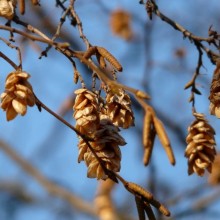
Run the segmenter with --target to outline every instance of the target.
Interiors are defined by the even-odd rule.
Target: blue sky
[[[143,6],[138,4],[138,1],[108,1],[104,3],[109,11],[119,8],[123,8],[131,13],[133,17],[133,26],[135,33],[135,41],[127,42],[113,35],[109,27],[109,19],[108,14],[104,12],[97,1],[87,1],[83,0],[76,3],[76,10],[81,18],[86,36],[92,44],[105,47],[121,61],[124,71],[118,75],[118,80],[134,88],[143,89],[142,80],[146,77],[150,77],[149,92],[152,98],[152,104],[170,118],[185,128],[192,122],[191,105],[187,101],[191,91],[184,91],[184,86],[191,78],[196,67],[198,54],[195,48],[187,39],[183,39],[181,34],[174,30],[168,25],[156,18],[153,25],[152,40],[152,59],[153,67],[150,73],[145,68],[144,29],[142,24],[148,19]],[[37,108],[28,108],[28,114],[24,117],[19,116],[11,122],[6,121],[4,112],[0,110],[0,138],[9,144],[26,159],[31,161],[45,176],[69,188],[77,195],[91,202],[95,193],[97,181],[86,177],[86,168],[84,163],[77,164],[77,138],[75,134],[43,110],[40,114]],[[30,47],[26,47],[23,59],[23,69],[31,74],[30,81],[37,96],[53,110],[57,111],[65,98],[72,94],[80,85],[73,85],[73,72],[71,64],[57,52],[50,52],[47,58],[38,59],[39,54]],[[205,176],[203,180],[195,175],[188,177],[187,172],[187,162],[184,156],[184,148],[172,131],[168,129],[168,133],[172,141],[173,147],[177,162],[175,167],[171,166],[160,143],[156,141],[152,159],[156,169],[156,178],[158,187],[164,183],[172,185],[174,189],[174,194],[195,186],[207,181]],[[207,6],[207,1],[184,1],[180,0],[166,1],[160,0],[158,4],[163,12],[197,35],[207,36],[208,27],[212,24],[217,29],[220,20],[213,16],[211,11],[219,11],[218,1],[211,1]],[[140,140],[140,134],[136,135],[134,128],[121,131],[128,144],[122,148],[122,168],[120,174],[127,180],[139,183],[146,186],[150,175],[150,169],[142,165],[142,148]],[[0,181],[17,181],[23,184],[28,191],[39,197],[48,199],[43,189],[37,182],[27,175],[13,162],[0,151]],[[209,85],[202,84],[204,81],[210,83],[214,66],[204,57],[204,65],[206,69],[202,69],[202,74],[198,80],[202,86],[201,90],[204,95],[196,100],[197,111],[208,114],[208,107],[209,103],[207,98],[209,89]],[[31,206],[20,208],[15,217],[16,220],[37,219],[43,220],[55,218],[52,211],[40,205]],[[180,68],[178,59],[174,55],[174,50],[179,48],[186,48],[186,64],[184,68]],[[114,198],[120,206],[125,198],[133,198],[119,185],[114,194]],[[2,93],[5,78],[12,68],[1,59],[0,89]],[[5,52],[16,61],[17,57],[16,51],[8,48],[0,41],[1,51]],[[52,4],[42,2],[42,6],[53,7],[49,11],[48,19],[55,14],[58,22],[59,14]],[[80,42],[77,31],[64,25],[64,30],[71,34]],[[215,129],[219,131],[219,124],[213,116],[207,116]],[[65,118],[71,123],[75,124],[70,112]],[[138,112],[136,124],[140,125],[142,121]],[[1,36],[7,37],[7,33],[1,31]],[[80,219],[92,219],[81,215]],[[220,140],[219,136],[215,136],[218,144]],[[166,198],[158,198],[166,202]],[[82,77],[88,77],[84,73]],[[78,66],[81,71],[80,62]]]

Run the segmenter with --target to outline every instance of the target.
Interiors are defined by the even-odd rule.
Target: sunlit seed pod
[[[84,88],[81,88],[76,90],[73,92],[77,95],[82,93],[86,91],[88,91],[88,90]]]
[[[75,110],[80,109],[86,106],[88,102],[88,99],[84,99],[81,103],[76,106],[74,104],[74,108],[77,109]]]
[[[205,171],[205,169],[202,169],[198,167],[198,166],[194,164],[193,169],[193,170],[197,175],[202,176],[204,175]]]
[[[198,128],[196,129],[201,128],[202,128],[206,125],[205,121],[199,121],[199,122],[194,125],[193,125],[192,129],[194,128]]]
[[[210,164],[206,162],[202,162],[200,158],[196,159],[195,162],[196,166],[197,166],[201,169],[206,169],[209,165]]]
[[[199,140],[205,137],[205,134],[203,133],[198,133],[198,134],[193,136],[192,139],[195,140]]]
[[[18,114],[25,115],[25,114],[27,110],[27,103],[26,103],[21,100],[17,99],[13,99],[12,104],[13,107]]]
[[[185,156],[188,156],[193,150],[194,148],[195,150],[196,144],[192,141],[190,142],[189,143],[186,148],[185,152]]]
[[[94,47],[89,47],[87,51],[85,52],[83,56],[85,59],[89,59],[92,55],[96,54],[97,49],[96,46],[92,46]]]
[[[203,150],[204,148],[204,146],[202,145],[197,145],[195,148],[197,152],[198,150],[198,152]]]
[[[98,47],[97,45],[96,49],[97,48],[98,53],[106,59],[117,71],[121,72],[123,69],[121,65],[117,59],[108,51],[104,48],[102,47]]]
[[[8,106],[12,101],[15,97],[14,93],[2,93],[1,98],[1,107],[4,111],[5,110],[9,107]]]
[[[200,120],[204,120],[204,114],[196,112],[193,113],[193,114],[196,118]]]
[[[27,93],[23,92],[25,91],[18,90],[13,93],[19,98],[22,99],[26,99],[27,97]]]
[[[27,79],[31,76],[29,74],[23,71],[21,72],[16,73],[16,77],[23,78],[23,79]]]
[[[32,91],[32,90],[26,86],[25,87],[24,82],[22,86],[22,84],[16,84],[15,86],[17,91],[18,90],[22,91],[29,95],[34,93]]]
[[[13,120],[18,114],[12,106],[11,102],[10,105],[7,107],[6,112],[6,117],[7,121]]]
[[[188,161],[190,164],[193,160],[194,161],[197,156],[197,152],[193,152],[195,153],[191,153],[189,156]]]

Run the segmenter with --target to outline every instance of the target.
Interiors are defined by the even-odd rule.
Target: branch
[[[198,36],[197,36],[193,34],[182,26],[165,15],[161,12],[160,11],[156,3],[155,4],[155,0],[148,0],[146,4],[149,4],[150,2],[151,8],[152,6],[151,11],[155,14],[163,21],[167,23],[171,26],[176,30],[180,31],[183,35],[183,36],[188,38],[191,41],[197,42],[198,46],[200,47],[206,52],[212,63],[215,63],[217,58],[219,58],[220,56],[220,55],[215,53],[211,50],[203,45],[202,43],[203,41],[208,43],[209,44],[213,43],[212,44],[216,45],[215,42],[215,36],[213,36],[206,38]],[[149,9],[149,6],[148,7]]]
[[[49,180],[34,167],[29,162],[25,160],[20,156],[7,144],[1,140],[0,141],[0,149],[16,163],[27,173],[40,183],[40,185],[52,195],[60,198],[68,202],[72,207],[77,209],[82,212],[86,213],[93,216],[97,216],[97,215],[90,203],[84,202],[81,198],[77,197],[71,192],[53,182]]]

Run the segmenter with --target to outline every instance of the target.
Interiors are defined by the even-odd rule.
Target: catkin
[[[147,200],[150,201],[153,199],[153,195],[149,192],[147,191],[143,188],[137,184],[130,182],[129,181],[126,185],[126,187],[128,190],[133,192],[141,196]]]
[[[144,201],[144,206],[145,204],[144,209],[148,217],[148,219],[152,220],[156,220],[155,216],[151,207],[149,203],[145,202]]]
[[[135,200],[138,213],[139,219],[140,220],[145,220],[145,210],[144,207],[145,209],[143,201],[137,196],[135,196]]]
[[[149,141],[151,128],[152,122],[152,116],[151,112],[147,111],[144,117],[143,128],[143,144],[144,148],[148,148],[147,147]]]
[[[124,69],[122,67],[121,65],[117,59],[108,51],[104,48],[102,47],[98,47],[97,45],[96,49],[97,48],[98,53],[106,59],[113,67],[120,72]]]
[[[170,211],[162,204],[158,201],[156,200],[152,200],[150,203],[156,208],[164,215],[166,216],[170,216]]]
[[[154,120],[154,124],[156,132],[161,142],[161,143],[163,146],[169,159],[171,164],[174,165],[175,163],[175,158],[171,147],[170,142],[164,127],[162,122],[156,117],[154,117],[153,120]]]

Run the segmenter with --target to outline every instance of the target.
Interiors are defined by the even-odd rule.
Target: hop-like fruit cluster
[[[22,115],[22,116],[26,114],[27,108],[27,106],[33,106],[35,103],[35,98],[33,92],[32,87],[28,81],[27,81],[30,76],[28,73],[21,71],[16,71],[9,74],[6,79],[5,86],[5,90],[1,95],[1,107],[5,112],[6,110],[6,117],[8,121],[14,119],[18,114]]]
[[[99,110],[98,99],[96,94],[86,89],[79,89],[75,91],[76,96],[75,103],[73,107],[74,112],[73,116],[76,120],[76,127],[80,132],[80,133],[88,135],[93,134],[97,129],[99,125]]]
[[[210,102],[210,112],[212,115],[216,115],[217,118],[220,118],[220,61],[217,61],[216,68],[214,72],[212,81],[210,90],[210,94],[209,98]]]
[[[116,95],[116,93],[108,92],[106,98],[106,100],[107,114],[113,123],[115,125],[119,127],[126,128],[131,127],[129,126],[134,126],[134,116],[133,112],[131,108],[131,101],[129,95],[124,92],[125,91],[121,89]]]
[[[91,178],[104,179],[108,178],[103,168],[103,166],[111,171],[118,172],[120,169],[121,154],[119,146],[122,146],[126,144],[124,139],[119,135],[119,128],[113,124],[111,119],[107,114],[106,107],[103,102],[100,103],[101,98],[94,93],[86,89],[80,89],[75,92],[77,96],[76,95],[75,103],[73,107],[74,111],[75,111],[73,115],[76,120],[76,127],[78,131],[88,137],[93,139],[93,141],[89,142],[91,146],[90,147],[89,147],[85,140],[80,136],[78,146],[79,151],[78,162],[85,161],[88,168],[87,176]],[[100,158],[98,160],[94,154],[95,153]],[[93,153],[90,148],[91,147],[94,151]],[[102,161],[102,166],[99,161]]]
[[[197,119],[188,127],[188,131],[189,133],[186,139],[187,144],[188,144],[185,151],[185,155],[188,159],[188,174],[191,175],[194,171],[198,176],[203,176],[206,168],[210,173],[212,169],[212,164],[214,160],[216,153],[215,145],[216,145],[214,136],[215,132],[213,128],[209,125],[203,114],[195,113],[194,114],[194,115]]]
[[[90,142],[93,149],[97,155],[102,161],[104,166],[108,169],[112,171],[118,172],[120,170],[121,152],[119,146],[125,145],[126,144],[123,138],[119,135],[119,131],[118,127],[114,126],[109,119],[101,119],[99,127],[94,134],[94,141]],[[78,162],[84,160],[88,168],[87,176],[91,178],[104,179],[108,178],[99,162],[89,148],[85,142],[81,138],[78,145],[79,151]]]
[[[110,21],[112,32],[116,35],[126,40],[131,40],[133,36],[133,32],[131,26],[131,15],[127,12],[123,10],[119,9],[112,12]]]
[[[0,3],[0,16],[10,20],[14,17],[15,7],[17,3],[17,1],[15,0],[1,0]]]

